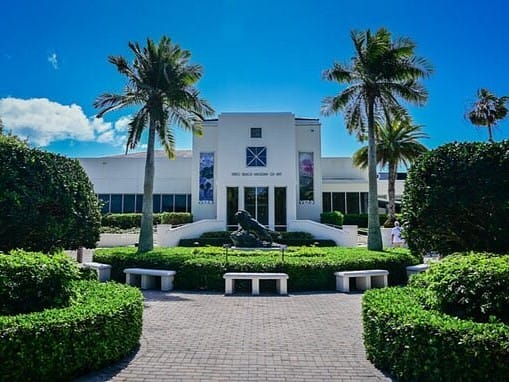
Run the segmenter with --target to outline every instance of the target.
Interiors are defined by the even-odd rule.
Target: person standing
[[[401,247],[404,245],[405,241],[401,236],[402,230],[398,221],[395,221],[394,226],[391,231],[392,245],[394,247]]]

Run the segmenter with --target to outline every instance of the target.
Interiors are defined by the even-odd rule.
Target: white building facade
[[[234,215],[237,210],[245,209],[261,223],[274,230],[294,230],[289,227],[297,222],[308,221],[319,222],[321,212],[335,210],[345,213],[367,213],[368,173],[353,166],[351,158],[321,158],[321,126],[318,119],[298,118],[291,113],[222,113],[217,119],[205,120],[202,137],[193,137],[193,149],[177,151],[176,159],[170,161],[164,152],[155,152],[154,212],[172,211],[177,212],[192,212],[195,221],[216,221],[215,227],[232,228],[237,226]],[[141,212],[145,158],[143,152],[119,156],[79,159],[93,184],[95,191],[105,203],[103,211],[115,213]],[[379,193],[382,199],[387,195],[387,181],[379,181]],[[403,188],[403,181],[397,181],[396,195],[401,195]]]

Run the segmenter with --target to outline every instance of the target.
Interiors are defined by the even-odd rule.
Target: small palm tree
[[[194,86],[202,75],[202,66],[189,64],[190,52],[182,49],[168,38],[163,36],[158,44],[147,38],[147,47],[141,48],[138,43],[128,43],[129,47],[134,54],[133,64],[129,64],[123,56],[109,56],[109,62],[115,65],[118,71],[127,77],[128,82],[122,94],[104,93],[95,100],[94,106],[100,110],[97,117],[101,117],[108,112],[122,108],[136,106],[140,107],[129,124],[126,150],[135,148],[140,140],[143,132],[148,126],[148,137],[145,170],[142,218],[138,251],[145,252],[153,249],[153,194],[154,172],[154,153],[155,135],[157,134],[165,150],[170,158],[174,158],[175,140],[172,126],[176,125],[201,135],[203,117],[212,114],[213,110],[206,101],[199,97],[199,92]]]
[[[398,165],[403,164],[408,168],[417,158],[428,150],[419,140],[423,138],[427,138],[427,135],[421,131],[422,126],[412,124],[411,119],[397,119],[385,124],[377,124],[376,144],[377,162],[381,168],[388,166],[388,184],[389,216],[391,221],[395,221],[395,185]],[[368,166],[368,146],[364,146],[354,153],[353,158],[353,164],[364,169]]]
[[[368,145],[368,180],[369,186],[368,209],[368,250],[382,250],[382,242],[378,216],[378,202],[376,168],[377,162],[375,132],[375,119],[385,120],[391,115],[407,116],[406,110],[401,106],[399,99],[418,105],[424,104],[427,99],[427,92],[418,81],[430,75],[433,69],[425,59],[414,56],[415,44],[407,38],[392,40],[390,32],[383,28],[372,34],[369,29],[365,32],[352,32],[351,36],[356,54],[349,65],[334,63],[333,67],[324,72],[324,79],[348,85],[338,95],[324,98],[322,105],[322,114],[329,115],[344,111],[346,127],[350,133],[355,133],[363,141],[367,135]]]
[[[480,88],[477,93],[478,99],[473,105],[471,109],[467,114],[467,116],[471,123],[477,126],[487,127],[488,131],[488,141],[492,143],[494,142],[492,128],[496,126],[498,121],[506,117],[508,113],[508,109],[505,104],[509,101],[509,96],[503,96],[499,98],[497,97],[488,90],[484,88]]]

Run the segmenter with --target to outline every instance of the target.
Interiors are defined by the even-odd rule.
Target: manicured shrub
[[[410,285],[425,289],[427,294],[426,303],[429,307],[460,318],[469,319],[479,322],[486,322],[498,320],[509,324],[509,255],[501,256],[496,256],[488,254],[471,253],[451,255],[438,263],[433,265],[427,272],[417,275],[411,279]]]
[[[141,224],[141,213],[117,213],[113,214],[107,214],[102,216],[101,223],[102,227],[110,227],[122,229],[140,228]],[[155,213],[153,216],[154,224],[161,224],[161,214]]]
[[[0,362],[1,368],[0,381],[66,381],[92,370],[96,370],[121,359],[131,352],[138,345],[142,327],[143,297],[138,289],[115,283],[100,283],[93,281],[77,281],[74,285],[76,296],[69,307],[61,309],[48,309],[41,312],[11,316],[0,316]]]
[[[343,225],[344,215],[339,211],[333,211],[329,212],[325,212],[321,213],[320,217],[321,223],[326,224],[331,224],[337,226],[341,226]]]
[[[344,217],[343,224],[346,225],[356,225],[360,228],[367,228],[368,226],[368,214],[345,214]],[[379,219],[380,225],[383,225],[386,220],[387,220],[388,216],[387,214],[379,214]]]
[[[509,175],[509,140],[496,143],[453,143],[444,145],[421,156],[413,165],[408,173],[403,196],[403,217],[405,221],[406,238],[410,249],[415,252],[425,253],[431,251],[436,251],[442,255],[463,251],[484,251],[498,253],[509,253]]]
[[[94,248],[99,238],[100,218],[99,203],[87,175],[77,160],[31,148],[14,137],[0,136],[0,251],[6,252],[12,249],[21,248],[28,250],[50,252],[60,248],[75,249],[81,246]]]
[[[165,212],[161,214],[161,224],[167,224],[178,225],[190,223],[193,221],[193,217],[191,213],[182,213],[184,212],[179,213],[175,212]]]
[[[335,290],[334,272],[344,270],[385,269],[389,271],[389,284],[396,285],[406,282],[406,266],[419,263],[420,259],[413,256],[406,250],[400,249],[382,252],[368,251],[364,248],[355,248],[333,247],[328,248],[314,247],[290,247],[284,251],[284,261],[281,251],[244,251],[210,247],[200,247],[192,248],[177,247],[173,248],[158,248],[148,253],[138,254],[135,248],[123,248],[97,249],[94,254],[94,261],[112,265],[112,279],[122,282],[126,279],[122,269],[135,267],[176,270],[175,287],[179,289],[224,291],[223,274],[228,271],[275,272],[284,272],[289,274],[288,286],[290,291]]]
[[[54,307],[64,307],[68,305],[73,294],[71,282],[80,277],[77,265],[66,255],[62,253],[51,256],[40,253],[31,253],[18,250],[5,254],[0,254],[0,314],[5,315],[32,312]]]
[[[369,290],[364,294],[362,304],[362,316],[364,331],[364,342],[368,358],[377,368],[391,373],[396,380],[405,381],[506,381],[509,374],[509,325],[500,323],[478,323],[467,320],[461,320],[437,311],[425,309],[419,303],[423,298],[424,290],[416,288],[389,288]]]

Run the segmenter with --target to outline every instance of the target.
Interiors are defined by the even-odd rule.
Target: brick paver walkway
[[[333,293],[295,294],[288,296],[227,296],[206,293],[146,291],[143,330],[140,349],[129,359],[79,380],[82,381],[317,381],[390,381],[366,359],[361,335],[362,329],[360,315],[361,295]]]

